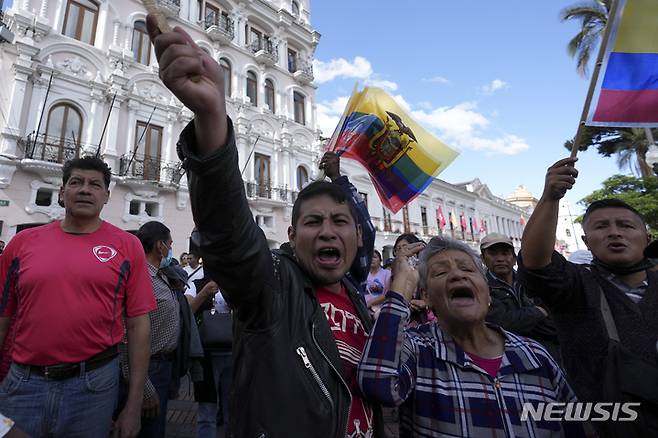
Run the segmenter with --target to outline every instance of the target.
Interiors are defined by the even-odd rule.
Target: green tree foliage
[[[644,178],[637,178],[632,176],[622,175],[614,175],[603,182],[603,188],[595,191],[580,201],[580,203],[589,206],[592,202],[603,199],[612,198],[617,198],[622,200],[638,210],[645,218],[654,236],[658,229],[658,178],[654,177]]]

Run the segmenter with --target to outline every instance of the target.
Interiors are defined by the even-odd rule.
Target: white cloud
[[[450,80],[444,77],[440,76],[434,76],[436,77],[426,78],[422,79],[423,82],[435,83],[444,84],[450,84]]]
[[[384,89],[388,91],[397,91],[399,87],[397,83],[391,81],[378,79],[369,79],[365,81],[365,84],[370,86],[377,87]]]
[[[366,58],[357,55],[352,62],[343,58],[333,59],[327,62],[316,60],[313,61],[314,73],[315,82],[319,84],[340,78],[368,79],[373,74],[372,65]]]
[[[317,104],[317,121],[318,127],[326,137],[331,136],[338,123],[346,105],[349,100],[349,96],[342,96],[330,101],[324,101]]]
[[[498,79],[494,79],[488,84],[484,85],[481,89],[484,94],[490,95],[497,91],[504,89],[509,88],[509,84],[506,82],[502,80]]]
[[[315,82],[320,84],[337,79],[354,79],[363,80],[366,85],[377,87],[393,92],[398,90],[398,84],[389,80],[381,79],[380,75],[374,73],[371,63],[364,57],[357,56],[351,61],[341,58],[333,59],[327,62],[314,60],[314,72]]]
[[[430,111],[417,110],[412,112],[412,116],[420,123],[437,134],[440,139],[450,145],[462,149],[468,149],[482,151],[489,154],[517,155],[530,147],[524,139],[516,135],[504,133],[492,138],[487,135],[487,130],[491,128],[491,121],[477,111],[477,102],[465,102],[451,107],[440,107]]]

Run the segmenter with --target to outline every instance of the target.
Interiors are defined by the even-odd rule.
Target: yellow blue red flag
[[[383,205],[395,213],[424,191],[436,176],[442,171],[457,157],[458,153],[437,139],[418,124],[383,90],[372,87],[366,87],[361,91],[355,91],[352,95],[327,149],[339,153],[344,157],[357,160],[367,169]]]
[[[618,0],[616,12],[610,19],[611,32],[606,47],[601,69],[589,111],[586,125],[627,127],[640,126],[658,126],[658,0]]]

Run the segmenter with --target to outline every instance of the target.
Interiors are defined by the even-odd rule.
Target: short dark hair
[[[583,226],[586,224],[587,220],[593,211],[604,208],[621,208],[626,209],[632,212],[641,220],[642,224],[646,226],[646,222],[643,216],[634,208],[622,200],[617,198],[609,198],[592,202],[587,208],[582,221]]]
[[[94,170],[102,173],[106,189],[109,189],[111,177],[111,169],[101,158],[93,155],[92,155],[82,157],[69,160],[64,163],[62,171],[63,173],[62,179],[65,186],[69,179],[73,170],[75,169],[86,170]]]
[[[144,249],[145,253],[149,253],[154,249],[155,245],[158,241],[166,241],[171,237],[171,233],[170,229],[160,222],[156,221],[151,221],[142,225],[135,234],[139,239]]]
[[[395,249],[397,246],[401,241],[405,241],[411,244],[419,242],[423,241],[422,240],[412,233],[404,233],[400,235],[399,235],[396,240],[393,246],[393,250],[395,253]]]
[[[292,215],[292,226],[295,227],[300,217],[302,204],[310,199],[324,195],[328,196],[337,203],[342,204],[347,204],[349,208],[350,213],[356,224],[358,224],[356,208],[345,192],[339,185],[325,181],[317,181],[311,183],[300,191],[293,206]]]
[[[381,262],[382,260],[382,256],[380,252],[378,250],[374,249],[373,252],[374,256],[376,254],[380,260]]]

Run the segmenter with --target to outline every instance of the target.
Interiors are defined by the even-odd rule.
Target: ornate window
[[[288,69],[289,72],[293,73],[298,70],[297,69],[297,53],[296,51],[289,48],[288,51],[287,61]]]
[[[271,189],[270,164],[270,157],[263,154],[256,153],[254,157],[255,161],[255,177],[257,185],[257,196],[266,198],[270,198]]]
[[[273,81],[270,79],[266,79],[264,88],[265,92],[265,102],[270,111],[275,112],[275,90]]]
[[[132,176],[141,177],[145,180],[154,180],[156,181],[160,179],[161,161],[161,149],[163,137],[163,128],[140,121],[137,121],[136,132],[137,152],[132,161]]]
[[[132,49],[135,61],[148,66],[150,63],[151,46],[146,27],[145,22],[140,20],[135,22],[133,30]]]
[[[219,63],[223,69],[224,77],[225,97],[231,97],[232,81],[232,68],[231,64],[228,60],[224,58],[220,58]]]
[[[48,161],[62,163],[70,159],[79,157],[80,139],[82,132],[82,117],[76,108],[66,103],[53,106],[48,113],[48,117],[45,137],[39,138],[33,154],[33,158]]]
[[[298,166],[297,171],[297,187],[300,192],[307,183],[308,183],[309,179],[308,173],[306,169],[302,166]]]
[[[246,90],[246,94],[250,99],[252,106],[258,106],[257,91],[257,77],[255,73],[251,71],[247,71]]]
[[[300,93],[295,91],[293,94],[294,112],[294,121],[301,124],[306,124],[305,111],[305,96]]]
[[[63,30],[63,34],[89,44],[94,44],[99,11],[99,7],[96,2],[88,0],[68,0],[66,8]]]

